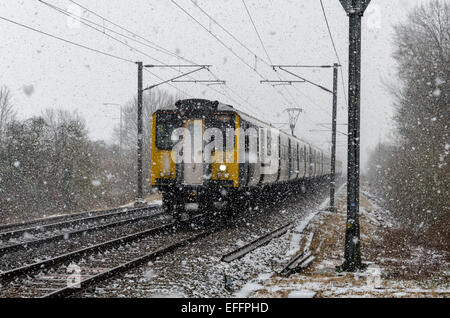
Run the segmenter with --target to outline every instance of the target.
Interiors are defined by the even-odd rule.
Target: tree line
[[[449,110],[450,102],[450,3],[443,1],[434,1],[418,6],[409,14],[407,21],[395,26],[394,49],[393,56],[397,64],[397,83],[391,85],[391,92],[395,98],[394,135],[391,142],[380,144],[373,150],[369,163],[369,180],[372,186],[384,200],[387,207],[405,224],[419,234],[434,232],[448,246],[450,215],[449,207],[450,189],[449,184],[450,176],[449,155],[450,147],[449,132],[450,114]]]
[[[135,97],[122,108],[123,125],[115,128],[112,139],[113,143],[102,141],[94,141],[89,138],[85,120],[76,112],[57,109],[48,109],[40,115],[23,120],[17,119],[10,90],[4,85],[0,90],[0,213],[3,223],[60,213],[114,207],[134,200],[136,193],[137,157],[136,153],[137,141],[137,110]],[[152,190],[149,183],[150,177],[151,116],[155,109],[174,105],[175,97],[164,91],[153,90],[151,95],[146,93],[143,100],[144,112],[144,192],[148,193]]]

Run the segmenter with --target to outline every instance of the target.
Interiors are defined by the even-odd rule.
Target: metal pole
[[[345,240],[345,260],[343,264],[339,269],[343,271],[354,271],[365,268],[361,261],[360,240],[359,211],[359,184],[360,168],[359,163],[360,151],[359,147],[360,137],[360,98],[361,64],[361,21],[364,10],[349,10],[349,32],[350,36],[349,41],[349,91],[348,128],[348,168],[347,175],[348,179],[347,188],[347,218]],[[357,4],[361,5],[359,0],[352,0],[353,9]]]
[[[335,189],[336,183],[335,179],[336,163],[336,141],[337,119],[337,97],[338,75],[338,64],[335,62],[333,72],[333,97],[332,120],[332,130],[331,161],[331,165],[330,188],[330,206],[329,210],[334,212],[336,211],[335,202]]]
[[[137,185],[137,196],[136,205],[139,206],[143,205],[145,202],[143,199],[142,176],[142,157],[143,135],[143,118],[142,114],[143,108],[143,62],[137,62],[138,68],[138,87],[137,110],[138,121],[137,126],[138,126],[137,137],[137,168],[138,172]]]

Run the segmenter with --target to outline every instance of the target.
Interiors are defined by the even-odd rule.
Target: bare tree
[[[0,87],[0,143],[2,142],[5,131],[9,122],[13,120],[15,117],[15,113],[13,109],[12,98],[10,90],[5,86]]]
[[[143,125],[144,129],[143,148],[144,178],[144,189],[149,190],[150,174],[151,142],[152,142],[152,115],[157,109],[161,108],[174,106],[176,100],[175,96],[163,90],[154,89],[150,92],[146,92],[143,96]],[[114,138],[117,140],[122,137],[122,145],[126,154],[123,159],[129,163],[129,174],[134,175],[137,168],[136,163],[137,157],[136,153],[137,145],[137,99],[135,96],[123,109],[123,120],[122,131],[120,131],[120,127],[117,127],[114,132]]]
[[[412,225],[415,230],[428,230],[449,219],[450,175],[449,146],[450,132],[448,125],[450,118],[449,106],[450,102],[450,6],[449,2],[436,0],[415,8],[410,14],[407,20],[395,27],[394,58],[397,63],[398,85],[393,89],[396,109],[394,120],[396,127],[396,137],[392,145],[384,145],[379,147],[372,157],[372,175],[384,196],[390,208],[398,214],[399,218]]]

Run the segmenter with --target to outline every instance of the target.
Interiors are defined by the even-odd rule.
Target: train
[[[256,118],[229,105],[207,99],[185,99],[176,101],[174,106],[158,109],[152,114],[151,186],[159,189],[162,194],[163,208],[177,218],[187,210],[205,210],[214,209],[217,203],[223,203],[242,208],[247,202],[252,200],[250,194],[256,191],[272,191],[277,188],[311,184],[329,178],[331,171],[331,160],[329,155],[317,147]],[[341,174],[341,163],[336,161],[336,176]]]

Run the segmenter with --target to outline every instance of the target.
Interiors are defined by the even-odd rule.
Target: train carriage
[[[166,210],[178,215],[183,211],[187,203],[197,203],[200,209],[212,209],[214,202],[222,201],[233,202],[252,189],[262,189],[268,186],[285,185],[327,178],[331,174],[330,157],[317,148],[295,137],[276,129],[270,125],[232,107],[218,102],[200,99],[179,100],[172,108],[159,109],[153,114],[151,163],[151,185],[160,189],[163,194],[163,205]],[[336,175],[340,174],[341,165],[337,162]]]

